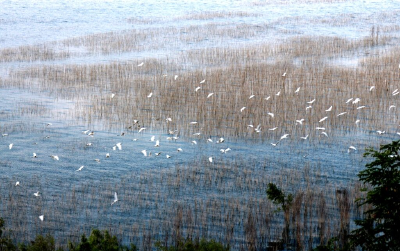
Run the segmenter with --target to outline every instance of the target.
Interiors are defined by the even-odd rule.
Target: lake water
[[[217,145],[218,136],[212,135],[213,143],[194,137],[180,137],[177,141],[166,139],[171,135],[151,127],[141,133],[124,128],[108,130],[99,122],[90,123],[74,117],[75,101],[58,98],[35,87],[24,89],[3,86],[0,90],[0,133],[7,134],[0,138],[0,213],[11,228],[18,229],[14,237],[25,241],[37,233],[51,233],[61,238],[77,238],[75,231],[88,231],[93,227],[112,229],[124,242],[141,241],[140,234],[147,233],[157,236],[157,230],[151,230],[153,226],[169,228],[160,219],[175,209],[176,205],[193,204],[198,201],[218,201],[224,203],[239,198],[241,206],[265,198],[265,187],[250,189],[246,186],[240,192],[230,187],[240,187],[242,182],[261,182],[262,178],[285,172],[291,177],[307,165],[318,178],[313,184],[322,189],[326,186],[340,188],[353,183],[367,162],[362,156],[365,148],[400,139],[398,124],[387,122],[386,134],[378,135],[375,131],[363,128],[350,133],[338,130],[335,138],[324,138],[313,132],[311,141],[283,140],[274,148],[270,143],[276,142],[281,135],[275,135],[266,140],[252,139],[233,139]],[[372,26],[400,25],[400,6],[398,1],[340,1],[333,3],[265,3],[261,1],[151,1],[0,1],[0,49],[5,49],[45,44],[57,51],[66,50],[60,41],[100,33],[173,28],[183,29],[196,25],[216,24],[227,28],[241,24],[262,28],[248,37],[232,37],[223,41],[213,38],[191,43],[159,46],[154,49],[113,53],[89,53],[84,49],[71,45],[66,49],[75,53],[70,57],[53,60],[44,60],[0,62],[0,78],[7,79],[10,72],[42,65],[92,64],[141,60],[148,57],[177,58],[182,51],[208,47],[241,47],[269,40],[273,45],[295,36],[337,36],[348,39],[356,39],[370,35]],[[247,14],[194,20],[185,18],[189,14],[199,14],[207,12],[236,13],[240,11]],[[201,173],[201,185],[189,179],[192,166],[197,168],[193,173]],[[205,232],[206,236],[218,238],[219,226],[214,226]],[[225,169],[208,172],[198,167],[203,165],[212,170],[212,164]],[[115,207],[109,207],[117,190],[120,200]],[[356,139],[358,151],[348,153],[348,148]],[[225,171],[228,176],[219,182],[214,175]],[[346,21],[342,24],[329,22],[342,15]],[[234,230],[238,243],[244,230]],[[307,183],[305,177],[297,180],[296,186]],[[344,59],[340,64],[356,67],[356,63],[350,63]],[[153,135],[160,143],[160,147],[155,147],[155,142],[150,140]],[[95,131],[93,137],[83,134],[85,130]],[[40,190],[42,197],[37,199],[31,194]],[[123,150],[112,150],[117,143],[121,143]],[[40,214],[46,215],[43,224],[37,220]],[[152,152],[152,156],[144,157],[142,151]],[[230,147],[231,151],[224,154],[219,151]],[[21,206],[33,206],[18,213]],[[14,187],[15,181],[20,181],[20,187]],[[57,155],[60,160],[54,160],[50,155]],[[186,185],[186,189],[179,189],[181,183]],[[315,19],[328,20],[315,23]],[[83,165],[83,171],[75,171]],[[238,181],[237,175],[245,178]],[[270,178],[280,181],[285,178]],[[181,178],[176,172],[184,173]],[[213,183],[205,183],[209,178]]]

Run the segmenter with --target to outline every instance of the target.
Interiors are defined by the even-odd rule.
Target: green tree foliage
[[[229,246],[225,246],[222,244],[213,240],[208,241],[204,239],[194,241],[192,239],[188,239],[184,240],[179,240],[175,246],[167,247],[162,245],[161,242],[157,242],[156,245],[157,250],[164,251],[228,251],[230,250]]]
[[[19,246],[19,250],[24,251],[56,251],[55,245],[55,241],[53,237],[49,234],[45,236],[40,235],[36,236],[35,240],[33,241],[29,244],[22,244]],[[61,249],[56,249],[59,250],[63,250]]]
[[[0,220],[0,251],[11,251],[16,250],[16,248],[14,244],[12,242],[10,238],[3,237],[3,229],[5,224],[3,219],[1,217]]]
[[[71,251],[138,251],[135,245],[131,244],[130,248],[119,244],[116,236],[111,236],[108,231],[102,231],[94,229],[88,239],[84,233],[81,237],[81,242],[77,244],[72,244],[74,243],[69,242],[68,246]]]
[[[284,214],[285,223],[285,227],[282,234],[283,242],[284,244],[288,244],[290,237],[289,238],[290,232],[290,209],[292,205],[293,198],[292,194],[285,195],[283,191],[276,186],[275,184],[271,183],[268,184],[268,188],[266,191],[268,199],[272,201],[275,204],[279,206],[277,211],[279,211],[283,210]]]
[[[359,206],[366,205],[371,205],[370,209],[364,212],[364,218],[354,222],[360,227],[353,231],[351,237],[351,241],[354,246],[360,246],[366,250],[400,250],[400,158],[399,154],[400,146],[400,140],[381,146],[378,151],[368,147],[363,157],[371,157],[375,159],[372,162],[366,165],[366,169],[360,172],[358,176],[360,181],[370,186],[370,190],[367,192],[366,197],[358,200]]]

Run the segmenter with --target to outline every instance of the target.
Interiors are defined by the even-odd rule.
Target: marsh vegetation
[[[157,240],[166,246],[183,238],[206,238],[229,244],[233,250],[259,250],[279,240],[285,225],[284,218],[291,223],[297,250],[307,250],[325,242],[339,232],[355,229],[353,220],[360,217],[367,207],[356,208],[355,203],[361,188],[356,175],[367,162],[361,157],[365,147],[378,145],[399,138],[399,91],[400,87],[399,12],[374,12],[376,22],[360,25],[349,12],[323,16],[316,15],[269,19],[260,11],[221,11],[189,12],[166,19],[147,17],[126,17],[123,21],[135,28],[125,30],[101,32],[46,42],[38,45],[25,45],[0,49],[1,74],[0,133],[9,135],[1,137],[0,214],[6,221],[12,239],[27,242],[39,234],[51,234],[63,243],[79,240],[82,232],[89,233],[94,228],[107,229],[123,243],[135,243],[142,250],[151,250]],[[295,195],[291,209],[282,217],[264,193],[270,182]],[[319,34],[319,28],[346,29],[354,25],[356,30],[353,34]],[[286,6],[287,2],[252,2],[246,9]],[[312,8],[313,4],[335,5],[354,1],[306,1],[300,4]],[[156,147],[150,136],[155,136],[160,142],[160,147]],[[122,143],[122,150],[112,150],[118,141]],[[120,200],[110,207],[116,191]],[[307,33],[303,30],[312,24],[316,30]],[[146,157],[140,152],[144,149],[154,154]],[[85,130],[94,131],[93,137],[83,134]],[[49,158],[56,153],[60,158],[59,162]],[[370,20],[371,16],[360,15],[360,20]],[[42,193],[40,197],[32,196],[35,191]],[[32,152],[38,153],[38,158],[32,158]],[[232,148],[224,154],[219,150]],[[79,172],[75,171],[82,165],[86,166]],[[8,149],[9,143],[14,143],[13,149]],[[46,215],[42,222],[38,215]]]

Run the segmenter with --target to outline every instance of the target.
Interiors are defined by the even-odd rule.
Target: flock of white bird
[[[140,124],[138,120],[134,120],[132,125],[127,128],[137,130],[138,134],[143,132],[147,128]],[[171,130],[168,132],[169,136],[165,140],[171,141],[175,141],[179,139],[179,134],[177,130]],[[155,135],[150,137],[149,141],[154,143],[153,147],[157,150],[160,146],[160,139],[156,139]],[[326,115],[317,121],[321,123],[329,119],[329,114],[332,110],[333,106],[331,106],[325,110]],[[281,141],[290,137],[290,133],[284,133],[277,142],[269,143],[275,148]],[[254,130],[257,134],[262,131],[262,125],[260,124],[256,126],[249,124],[246,128]],[[320,135],[327,137],[329,137],[325,130],[325,127],[320,126],[315,128],[315,130],[320,131]],[[148,157],[152,156],[152,151],[145,149],[140,150],[144,157]],[[357,104],[362,100],[359,98],[351,98],[346,101],[346,104],[352,102],[352,104]],[[122,150],[122,143],[119,142],[112,146],[112,151]],[[302,126],[307,121],[303,118],[299,118],[295,120],[296,125]],[[307,102],[306,110],[311,109],[316,100],[315,98]],[[82,133],[91,137],[95,135],[94,131],[86,130]],[[117,191],[114,194],[114,199],[111,203],[112,206],[119,201],[118,198]],[[228,147],[226,148],[221,148],[220,153],[225,154],[232,150]],[[347,152],[357,151],[356,147],[351,144],[348,148]],[[218,144],[225,142],[224,137],[220,137],[215,141]],[[198,121],[188,121],[188,125],[198,125]],[[61,159],[56,155],[50,155],[50,157],[56,161]],[[191,145],[197,145],[198,138],[191,140]],[[346,115],[348,112],[341,112],[335,115],[338,117]],[[85,166],[81,165],[75,172],[82,172]],[[276,115],[272,112],[265,113],[273,119]],[[211,137],[206,139],[206,143],[213,143],[214,141]],[[147,98],[154,98],[155,96],[151,91],[147,96]],[[310,137],[308,133],[307,135],[300,137],[302,140],[306,140]],[[213,163],[214,159],[213,156],[209,156],[208,159],[209,163]],[[169,117],[165,119],[166,123],[170,123],[174,120]],[[168,160],[174,154],[170,153],[164,155]],[[394,96],[400,93],[398,89],[392,92],[393,97]],[[201,85],[194,88],[194,91],[197,92],[202,88]],[[378,130],[376,131],[379,135],[387,133],[385,131]],[[207,94],[207,98],[211,98],[215,94],[212,92]],[[243,113],[247,107],[243,106],[238,112]],[[158,151],[155,151],[154,156],[160,156],[162,152]],[[300,86],[294,92],[296,96],[301,90]],[[363,105],[356,107],[357,111],[366,107]],[[9,150],[13,149],[14,143],[9,143]],[[393,110],[397,107],[394,105],[390,105],[389,110]],[[181,148],[176,148],[177,153],[185,151]],[[198,132],[193,134],[193,136],[198,137],[202,133]],[[375,86],[371,86],[368,91],[372,92],[375,88]],[[250,94],[249,99],[255,98],[256,94]],[[111,99],[115,98],[116,93],[111,93]],[[38,190],[34,195],[39,198],[40,194]],[[42,222],[44,219],[44,215],[40,215],[39,218]],[[267,130],[274,131],[279,127],[274,127]],[[85,147],[91,147],[93,143],[87,143]],[[19,181],[17,181],[14,186],[19,186],[21,185]],[[144,61],[137,66],[139,67],[144,66]],[[32,158],[37,158],[37,154],[33,153]],[[206,81],[205,79],[199,82],[203,85]],[[106,153],[106,158],[110,158],[110,153]],[[280,91],[275,94],[277,96],[281,95]],[[269,96],[264,99],[268,101],[271,97]],[[96,158],[95,161],[100,163],[100,159]],[[356,119],[355,123],[357,124],[361,121]],[[9,135],[7,134],[2,134],[3,138]],[[179,77],[175,74],[174,78],[175,80]],[[120,136],[126,136],[123,131]],[[46,126],[51,126],[51,123],[47,123]],[[282,76],[286,77],[286,71]],[[396,133],[400,136],[400,131]],[[137,141],[137,138],[132,140]]]

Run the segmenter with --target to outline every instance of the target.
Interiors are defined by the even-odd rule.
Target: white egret
[[[205,82],[206,80],[204,78],[201,82],[200,80],[200,84],[206,83]]]
[[[281,141],[277,141],[277,143],[269,143],[273,146],[276,147],[280,142]]]
[[[308,102],[306,103],[310,104],[313,104],[314,103],[316,99],[314,99]]]
[[[160,145],[160,144],[159,140],[156,140],[155,147],[159,147]]]
[[[282,75],[282,77],[285,77],[287,73],[285,71]]]
[[[166,157],[167,159],[171,158],[171,156],[167,154]]]
[[[207,97],[208,98],[209,98],[215,93],[209,93]]]
[[[79,167],[80,168],[75,171],[80,171],[85,167],[83,165]]]
[[[261,124],[259,124],[255,129],[254,128],[255,132],[260,133],[261,131]]]
[[[295,91],[296,95],[300,90],[300,87],[298,87]]]
[[[307,135],[303,137],[299,137],[302,139],[306,140],[307,139],[309,135],[307,133]]]
[[[348,151],[349,154],[351,150],[357,151],[356,147],[352,146],[349,146]]]
[[[35,153],[34,152],[32,158],[37,158],[37,154]]]
[[[194,145],[197,145],[197,142],[194,140],[190,142]]]
[[[188,123],[191,125],[194,125],[198,123],[198,122],[193,121],[193,122]]]
[[[357,104],[360,100],[360,98],[356,98],[356,99],[352,101],[352,104]]]
[[[218,144],[221,143],[222,143],[226,140],[224,138],[220,137],[217,141],[216,143]]]
[[[375,86],[371,86],[369,89],[370,93],[375,87]]]
[[[211,157],[208,158],[208,159],[211,164],[213,162],[213,158]]]
[[[389,110],[389,112],[392,108],[396,108],[396,106],[395,105],[390,105]]]
[[[181,148],[177,148],[177,152],[182,152],[184,150]]]
[[[321,134],[326,136],[327,138],[328,136],[329,135],[325,132],[321,132]]]
[[[193,133],[193,136],[200,136],[201,133],[199,132],[197,133]]]
[[[247,107],[242,107],[240,110],[240,112],[243,112],[246,108]]]
[[[297,120],[296,119],[296,124],[298,124],[302,125],[305,119],[301,118],[303,119]]]
[[[384,134],[387,132],[385,131],[377,130],[379,131],[376,131],[379,135]]]
[[[174,78],[174,80],[177,80],[178,76],[179,75],[175,75]]]
[[[337,117],[347,114],[347,112],[341,112],[343,113],[339,113],[337,116]]]
[[[196,92],[200,89],[202,88],[199,86],[195,88],[195,92]]]
[[[287,138],[288,138],[289,134],[285,134],[281,136],[280,140]]]
[[[93,159],[98,163],[100,163],[100,159]]]
[[[147,156],[147,151],[146,150],[142,150],[141,152],[146,158]]]
[[[114,201],[110,204],[112,205],[116,203],[117,201],[118,203],[118,199],[117,192],[115,192],[114,195]]]
[[[112,93],[111,95],[111,99],[113,99],[115,97],[115,93]]]
[[[267,114],[273,118],[274,118],[274,113],[268,112]]]
[[[265,98],[264,99],[268,101],[270,98],[270,96],[269,96]]]
[[[355,109],[359,110],[365,108],[367,106],[360,106]]]
[[[40,215],[39,218],[41,221],[44,221],[44,215]]]
[[[110,154],[108,153],[106,153],[106,158],[109,158],[110,156]]]
[[[55,155],[50,155],[51,159],[52,157],[53,159],[58,161],[59,159],[59,157]]]
[[[324,111],[328,112],[331,111],[333,106],[331,106],[326,110]]]
[[[360,121],[358,118],[355,122],[355,124],[358,124]]]
[[[276,127],[272,128],[268,129],[268,130],[273,131],[277,129],[279,127]]]
[[[20,184],[20,182],[18,180],[15,184],[15,186],[19,186]]]
[[[142,132],[143,131],[147,129],[143,127],[139,129],[138,133]]]
[[[153,94],[152,91],[147,97],[147,98],[151,98]]]
[[[122,150],[122,144],[121,143],[117,143],[116,146],[119,150]]]
[[[142,62],[136,66],[140,67],[144,65],[144,62]]]
[[[86,146],[92,146],[92,143],[88,142],[90,143],[86,143]]]
[[[3,137],[5,137],[9,135],[7,133],[3,133],[2,136]]]
[[[114,145],[112,149],[115,151],[117,147],[115,146]]]
[[[232,149],[228,148],[225,148],[227,149],[220,149],[221,154],[222,153],[226,153]]]
[[[214,141],[210,138],[208,138],[207,141],[208,142],[212,143]]]
[[[162,152],[157,152],[156,151],[155,156],[159,156],[161,153]]]
[[[13,143],[9,144],[9,149],[11,150],[13,146]]]
[[[307,106],[306,109],[307,110],[312,108],[311,104],[310,106]]]
[[[255,97],[256,96],[252,94],[252,95],[249,96],[249,99],[251,99]]]
[[[320,123],[326,120],[328,117],[327,116],[319,120]]]
[[[279,91],[274,95],[279,96],[281,92],[281,91]]]
[[[81,132],[84,134],[88,134],[90,131],[90,130],[86,130]]]
[[[33,194],[35,197],[39,197],[40,195],[39,191],[35,192],[37,193],[33,193]]]
[[[325,130],[325,128],[323,127],[316,127],[316,130]]]
[[[347,100],[346,103],[346,104],[352,101],[354,99],[352,98],[351,98]]]
[[[155,140],[155,136],[152,136],[150,140],[150,141],[154,142]]]

